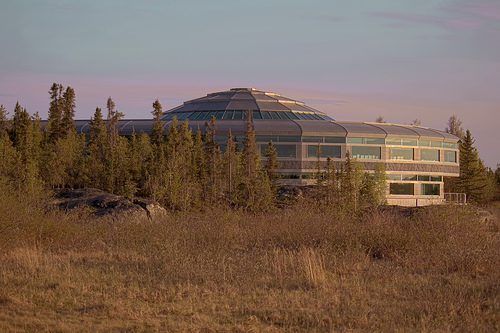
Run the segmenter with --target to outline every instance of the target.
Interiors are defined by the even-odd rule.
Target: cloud
[[[408,22],[412,22],[426,24],[430,24],[438,26],[443,28],[455,30],[475,30],[480,24],[479,20],[471,18],[457,18],[443,17],[431,15],[427,15],[406,13],[382,12],[374,12],[370,14],[376,17],[380,17]]]

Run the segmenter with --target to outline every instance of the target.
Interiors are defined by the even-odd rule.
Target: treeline
[[[242,147],[238,147],[232,135],[228,134],[223,153],[215,139],[217,125],[214,116],[207,122],[203,133],[199,128],[194,132],[188,127],[188,119],[179,124],[175,116],[168,128],[164,129],[162,119],[162,106],[157,99],[152,105],[153,126],[150,133],[133,133],[128,137],[118,135],[116,125],[125,115],[116,110],[114,101],[109,97],[106,104],[107,114],[105,119],[100,107],[96,109],[90,121],[87,135],[75,132],[74,119],[76,103],[74,89],[54,83],[49,90],[50,100],[47,124],[43,130],[38,114],[31,115],[17,103],[10,119],[4,106],[0,106],[0,186],[35,198],[48,189],[93,187],[131,198],[137,196],[150,198],[173,210],[186,210],[222,204],[250,210],[266,210],[276,205],[279,175],[276,171],[280,166],[277,160],[277,154],[272,142],[266,148],[264,162],[258,150],[253,129],[251,109],[245,114],[246,129]],[[385,171],[382,166],[373,174],[364,173],[360,164],[348,157],[340,170],[336,170],[329,158],[325,170],[318,161],[316,196],[319,202],[331,205],[340,205],[358,207],[367,202],[379,204],[385,203]],[[318,157],[322,147],[318,146]]]
[[[460,156],[459,160],[460,166],[460,176],[457,178],[449,178],[445,179],[445,190],[449,193],[466,193],[468,202],[482,203],[486,203],[490,201],[500,200],[500,164],[498,164],[495,171],[485,165],[483,161],[479,156],[478,149],[474,146],[475,140],[469,129],[464,131],[461,121],[455,114],[449,118],[445,132],[458,136],[462,140],[459,146],[460,152]]]

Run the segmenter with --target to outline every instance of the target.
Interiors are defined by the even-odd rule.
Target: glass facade
[[[451,162],[456,163],[457,161],[457,155],[455,151],[453,151],[445,150],[444,153],[445,162]]]
[[[421,152],[421,160],[428,161],[439,161],[440,159],[440,151],[437,149],[422,149]]]
[[[329,156],[329,157],[334,158],[341,158],[341,147],[339,146],[327,146],[322,145],[320,146],[321,150],[321,157],[325,158]],[[308,145],[307,148],[307,155],[309,158],[313,157],[317,157],[317,145]]]
[[[277,144],[279,145],[274,145],[278,157],[281,158],[295,158],[296,156],[296,145],[283,145]],[[267,149],[268,145],[261,144],[261,155],[265,157],[265,150]]]
[[[434,184],[430,183],[428,184],[421,184],[421,194],[424,195],[440,195],[440,184]]]
[[[381,148],[379,147],[356,146],[355,146],[352,146],[352,158],[361,159],[381,159]]]
[[[414,158],[414,152],[413,148],[390,148],[390,159],[393,160],[413,160]]]
[[[395,195],[414,195],[414,184],[412,183],[391,183],[389,186],[389,190],[390,194]]]

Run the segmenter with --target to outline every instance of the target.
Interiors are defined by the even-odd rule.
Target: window
[[[368,144],[385,144],[385,139],[383,138],[365,138],[365,143]]]
[[[441,182],[442,180],[442,176],[431,176],[431,179],[429,180],[433,181],[437,181]]]
[[[430,146],[430,141],[428,140],[418,140],[418,145],[421,146]]]
[[[364,144],[385,144],[385,138],[372,138],[352,137],[348,137],[347,139],[347,143]]]
[[[316,142],[314,143],[321,142],[322,144],[323,140],[323,137],[321,136],[303,136],[302,138],[302,142]]]
[[[277,156],[281,158],[288,158],[290,157],[295,158],[296,156],[296,146],[294,145],[274,145],[275,148],[277,153]],[[261,144],[261,155],[265,157],[265,150],[267,149],[268,145],[263,144],[262,146]]]
[[[455,163],[457,162],[456,153],[455,151],[451,151],[445,150],[444,152],[445,162],[451,162]]]
[[[422,149],[421,152],[421,160],[426,161],[439,161],[439,152],[441,152],[437,149]]]
[[[390,159],[399,160],[413,160],[414,156],[413,148],[390,148]]]
[[[431,147],[441,147],[443,146],[443,142],[439,141],[431,141]]]
[[[402,145],[407,146],[417,146],[417,140],[407,139],[402,139]]]
[[[278,142],[278,136],[274,135],[256,135],[255,138],[257,142],[265,143],[269,143],[271,141],[274,143]]]
[[[357,146],[353,146],[352,149],[352,158],[363,159],[380,159],[381,157],[381,148],[379,147],[373,147]]]
[[[326,146],[321,145],[321,157],[325,158],[329,156],[329,157],[334,158],[341,158],[341,147],[339,146]],[[310,157],[317,157],[317,145],[308,145],[307,148],[307,156]]]
[[[412,183],[391,183],[389,187],[390,193],[390,194],[395,195],[414,195],[414,184]]]
[[[416,181],[417,179],[417,175],[412,175],[404,174],[406,175],[402,175],[402,180],[405,181]]]
[[[360,144],[364,144],[364,140],[363,139],[365,138],[351,137],[347,137],[347,143],[353,143]]]
[[[418,175],[418,181],[430,181],[430,176],[428,175]]]
[[[457,143],[443,142],[443,147],[445,148],[458,149],[458,145]]]
[[[401,145],[401,139],[387,139],[385,140],[387,145]]]
[[[281,136],[280,134],[279,138],[279,142],[301,142],[301,137],[299,136]]]
[[[438,184],[421,184],[421,194],[424,195],[440,195],[440,185]]]
[[[387,174],[386,176],[388,180],[401,181],[402,177],[402,175],[400,174]]]
[[[346,142],[346,138],[344,137],[325,137],[325,143],[344,143]]]

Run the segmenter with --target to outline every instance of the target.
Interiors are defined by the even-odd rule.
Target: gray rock
[[[137,198],[132,201],[124,197],[109,193],[93,188],[86,188],[82,189],[64,189],[57,191],[52,204],[62,210],[69,210],[77,208],[84,209],[89,209],[95,216],[110,216],[117,219],[132,219],[140,221],[155,219],[166,215],[166,210],[156,202],[151,200]]]

